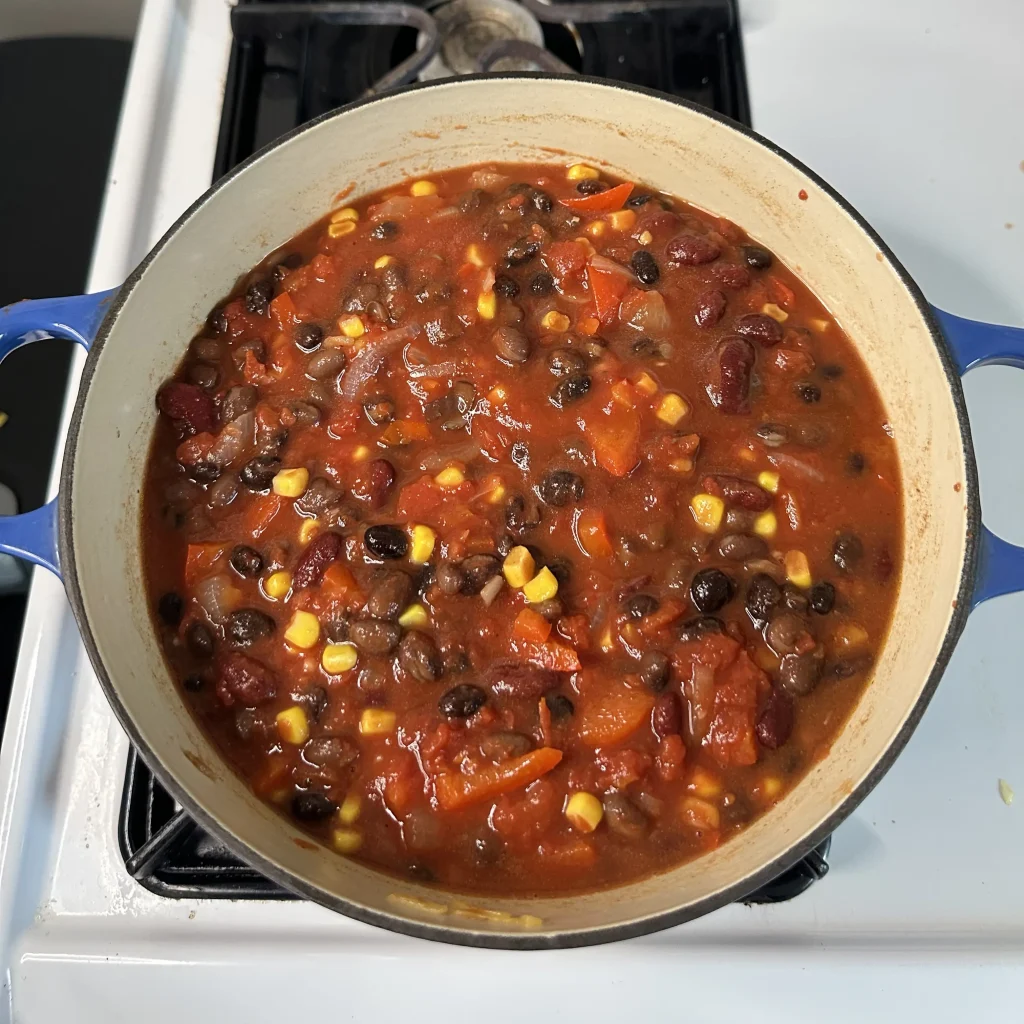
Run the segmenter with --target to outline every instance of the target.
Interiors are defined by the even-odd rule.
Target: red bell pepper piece
[[[624,183],[594,195],[575,197],[561,200],[562,204],[576,211],[591,212],[602,212],[618,210],[624,205],[634,187],[632,183]]]

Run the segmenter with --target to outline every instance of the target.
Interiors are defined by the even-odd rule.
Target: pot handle
[[[984,365],[1007,365],[1024,369],[1024,329],[970,320],[933,308],[961,376],[976,367]],[[982,525],[979,547],[978,566],[972,602],[972,608],[990,598],[1024,590],[1024,548],[1007,542]]]
[[[50,299],[20,301],[0,309],[0,362],[13,351],[25,344],[57,337],[70,339],[88,349],[116,291],[112,289],[91,294]],[[43,566],[60,577],[57,532],[57,498],[39,508],[19,515],[0,517],[0,551]]]

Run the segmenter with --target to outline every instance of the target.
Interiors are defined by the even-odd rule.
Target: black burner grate
[[[430,49],[433,22],[427,12],[433,5],[422,0],[306,3],[241,0],[232,12],[233,41],[214,173],[217,178],[260,148],[303,122],[369,93],[413,79],[428,54],[415,48],[420,33]],[[551,56],[537,63],[650,87],[700,103],[749,124],[749,115],[740,38],[733,0],[583,0],[554,4],[523,0],[540,19],[545,44]],[[133,749],[129,756],[119,826],[119,841],[128,871],[149,890],[169,898],[291,899],[296,898],[242,863],[180,810]],[[797,865],[749,897],[747,903],[773,903],[791,899],[827,873],[828,838]]]

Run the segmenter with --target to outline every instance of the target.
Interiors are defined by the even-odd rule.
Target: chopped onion
[[[442,205],[442,199],[436,195],[427,196],[393,196],[369,208],[368,213],[369,219],[375,223],[387,220],[397,220],[416,215],[423,216],[434,212]]]
[[[457,362],[451,360],[436,364],[416,365],[408,367],[408,375],[413,378],[443,378],[456,376],[459,372],[459,367]]]
[[[768,456],[770,462],[777,467],[801,478],[812,482],[821,483],[825,481],[825,476],[820,470],[803,459],[784,453],[773,451]]]
[[[620,320],[645,333],[654,334],[664,334],[671,329],[671,320],[663,297],[658,291],[630,291],[620,304],[619,313]]]
[[[480,596],[486,607],[489,607],[497,597],[503,586],[504,582],[503,576],[499,574],[491,578],[483,587],[480,592]]]
[[[785,571],[783,567],[777,563],[769,559],[749,559],[744,564],[744,568],[747,572],[754,573],[763,573],[780,580],[785,578]]]
[[[710,724],[714,708],[715,692],[714,670],[710,667],[699,663],[694,663],[690,680],[684,683],[684,691],[688,704],[688,729],[691,736],[697,742],[702,741]]]
[[[465,441],[464,443],[442,447],[425,454],[421,459],[419,465],[424,472],[437,472],[453,462],[461,462],[467,465],[481,455],[480,444],[474,441]]]
[[[430,214],[427,219],[432,224],[449,219],[461,212],[457,206],[448,206],[440,209]]]
[[[484,190],[500,188],[505,186],[510,179],[506,176],[484,166],[473,171],[467,180],[471,188]]]
[[[365,383],[379,371],[387,355],[392,351],[414,340],[421,333],[422,329],[419,324],[411,323],[386,333],[376,340],[366,345],[351,361],[343,377],[342,396],[350,400],[355,399]]]
[[[214,622],[224,622],[233,610],[238,607],[242,599],[242,593],[233,585],[231,577],[225,573],[206,578],[195,585],[193,592],[196,600]]]

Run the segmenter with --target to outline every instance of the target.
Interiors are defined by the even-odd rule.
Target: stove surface
[[[675,1012],[688,1020],[790,1022],[828,1014],[829,1020],[1017,1021],[1024,952],[1024,891],[1018,866],[1024,837],[1020,803],[1008,806],[999,797],[998,778],[1024,791],[1024,690],[1018,681],[1022,595],[994,600],[974,612],[937,695],[905,752],[879,786],[834,835],[829,878],[792,902],[768,906],[733,905],[686,926],[607,947],[529,954],[463,949],[392,935],[299,901],[164,899],[128,877],[116,836],[128,745],[95,682],[59,582],[39,572],[34,579],[0,764],[0,956],[5,974],[0,1021],[85,1021],[145,1019],[156,1024],[184,1019],[285,1019],[307,1010],[358,1020],[404,1017],[519,1021],[525,1012],[583,1016],[596,1021]],[[1024,69],[1015,50],[1024,33],[1024,8],[1010,0],[965,7],[955,1],[746,0],[740,13],[754,126],[820,171],[872,221],[935,302],[956,313],[1024,325],[1024,293],[1019,286],[1024,226],[1024,122],[1004,113],[1013,96],[1024,95]],[[205,190],[215,166],[220,102],[228,75],[230,33],[225,0],[148,0],[143,11],[91,279],[94,290],[117,284],[189,202]],[[1018,455],[1024,376],[996,368],[973,372],[966,382],[989,524],[1009,539],[1024,543],[1024,480]],[[509,970],[529,969],[529,1002],[506,996]]]

